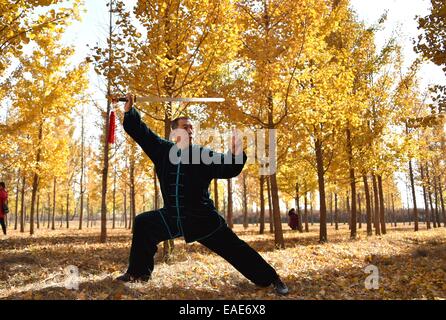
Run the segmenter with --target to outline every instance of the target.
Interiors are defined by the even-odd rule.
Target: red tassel
[[[115,142],[115,126],[116,128],[115,121],[115,112],[113,111],[112,110],[110,114],[109,125],[109,132],[108,141],[110,144],[114,144]]]

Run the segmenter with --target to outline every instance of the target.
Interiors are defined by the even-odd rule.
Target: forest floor
[[[422,230],[415,233],[412,226],[399,224],[397,228],[387,225],[388,235],[366,237],[364,225],[357,240],[350,240],[348,226],[343,224],[338,231],[329,225],[329,243],[318,244],[319,228],[315,223],[308,233],[300,233],[283,224],[286,249],[274,249],[273,235],[268,232],[263,235],[258,235],[258,227],[253,225],[245,230],[239,224],[235,228],[236,233],[275,267],[292,292],[286,297],[277,296],[271,288],[260,288],[253,285],[221,258],[197,243],[186,245],[183,240],[175,240],[175,253],[168,262],[162,262],[158,253],[152,279],[146,283],[124,284],[113,280],[126,269],[131,238],[130,230],[120,229],[108,230],[108,242],[104,244],[99,243],[99,227],[80,231],[76,228],[51,231],[39,229],[33,237],[11,229],[7,238],[0,234],[0,299],[446,299],[446,227],[426,231],[424,223],[420,225]],[[379,276],[377,289],[366,289],[365,282],[370,275],[364,269],[371,264],[377,267]],[[68,275],[70,266],[78,267],[78,289],[72,289],[76,284]]]

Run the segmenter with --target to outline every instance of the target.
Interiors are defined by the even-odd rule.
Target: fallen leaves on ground
[[[8,238],[1,240],[0,271],[0,299],[111,299],[115,300],[128,299],[446,299],[446,228],[440,228],[413,232],[411,226],[388,227],[388,235],[367,237],[364,229],[360,229],[358,239],[350,241],[348,227],[343,224],[338,232],[329,227],[329,243],[318,244],[318,225],[314,225],[308,234],[285,230],[286,249],[274,249],[273,235],[269,233],[258,235],[258,226],[251,226],[246,230],[236,225],[235,232],[274,266],[282,278],[290,286],[291,292],[287,297],[278,297],[271,288],[259,288],[248,281],[224,260],[197,243],[187,245],[181,240],[176,240],[174,254],[168,262],[162,262],[160,256],[156,255],[156,266],[151,280],[146,283],[123,284],[113,279],[126,269],[131,238],[130,231],[122,229],[108,230],[108,242],[104,244],[99,243],[99,229],[78,230],[74,229],[53,231],[41,229],[32,237],[13,230]],[[375,265],[379,273],[378,289],[366,289],[365,282],[370,274],[363,270],[369,265]],[[78,287],[67,289],[67,270],[68,266],[76,266],[79,272]]]

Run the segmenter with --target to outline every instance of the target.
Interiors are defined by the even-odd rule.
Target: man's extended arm
[[[245,152],[236,156],[230,152],[224,154],[218,153],[210,155],[214,157],[219,157],[221,160],[217,163],[213,163],[210,165],[211,173],[211,178],[223,179],[227,179],[232,178],[238,176],[241,172],[247,160],[247,156],[246,156]]]
[[[160,155],[168,151],[172,143],[167,140],[161,138],[152,131],[146,125],[141,119],[140,115],[133,106],[132,108],[124,113],[124,119],[123,123],[124,129],[141,147],[151,160],[155,163],[160,159]]]

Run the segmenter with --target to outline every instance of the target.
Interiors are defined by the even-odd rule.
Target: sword
[[[134,102],[146,102],[150,103],[169,102],[199,102],[203,103],[218,102],[223,102],[226,100],[223,98],[217,98],[219,97],[211,98],[199,98],[177,97],[166,97],[146,96],[135,96],[134,98]],[[120,97],[115,100],[116,101],[123,102],[127,102],[127,97]]]

